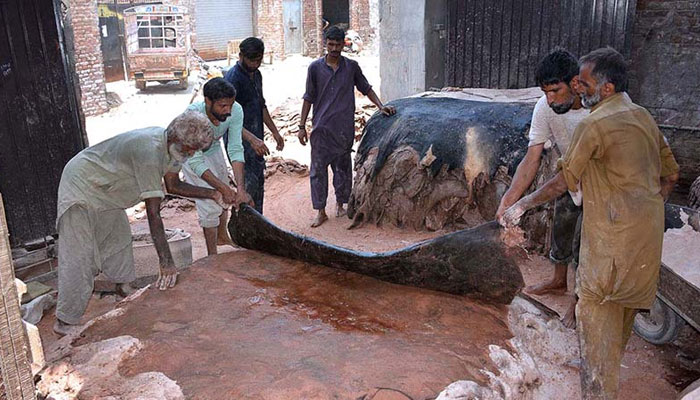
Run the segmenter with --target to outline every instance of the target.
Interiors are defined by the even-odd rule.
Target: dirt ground
[[[493,367],[486,353],[489,344],[503,345],[512,334],[505,324],[505,310],[438,293],[386,284],[361,276],[219,246],[220,257],[207,259],[203,235],[194,209],[185,210],[166,206],[162,211],[166,228],[180,228],[192,234],[194,268],[182,274],[178,287],[168,292],[148,291],[139,301],[125,306],[127,313],[90,328],[80,343],[120,335],[132,335],[146,344],[138,354],[118,364],[121,375],[136,376],[142,372],[159,371],[178,382],[187,398],[357,398],[375,393],[374,399],[405,399],[397,392],[378,393],[378,387],[406,388],[414,398],[431,399],[451,382],[462,379],[485,380],[479,369]],[[319,228],[309,227],[313,216],[308,177],[277,172],[266,181],[265,216],[280,227],[341,246],[366,251],[388,251],[448,233],[447,231],[421,232],[369,225],[349,231],[350,219],[334,217],[335,196],[330,186],[327,212],[331,219]],[[623,358],[620,399],[673,399],[686,386],[699,377],[696,353],[687,349],[687,343],[698,343],[697,331],[685,330],[682,339],[671,345],[654,346],[633,335]],[[157,125],[164,126],[188,104],[195,78],[187,91],[175,93],[169,88],[156,86],[140,93],[123,81],[108,85],[108,90],[118,93],[125,103],[104,115],[87,119],[88,135],[92,144],[133,128]],[[273,108],[302,94],[306,67],[311,59],[300,57],[263,67],[268,105]],[[533,256],[521,266],[527,285],[547,278],[553,266],[543,257]],[[556,365],[554,382],[570,388],[561,393],[578,394],[577,369]],[[287,137],[285,151],[272,154],[308,164],[309,150],[292,137]],[[115,308],[116,298],[94,296],[84,318],[84,323]],[[55,317],[48,314],[39,324],[45,349],[52,349],[58,338],[50,331]],[[359,59],[371,83],[378,89],[378,62],[374,56]],[[537,299],[562,315],[570,296],[542,296]],[[575,333],[564,332],[569,347],[575,347]],[[199,319],[210,321],[212,327],[196,323]],[[133,222],[146,228],[146,218]]]

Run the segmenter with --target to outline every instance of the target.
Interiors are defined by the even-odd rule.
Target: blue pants
[[[345,153],[329,155],[319,151],[315,152],[312,145],[311,158],[310,179],[312,203],[314,209],[317,210],[325,209],[327,200],[328,190],[328,167],[330,166],[333,172],[333,182],[337,203],[344,204],[348,203],[352,187],[352,167],[351,154],[349,151]]]

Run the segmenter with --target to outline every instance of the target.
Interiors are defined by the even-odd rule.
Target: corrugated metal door
[[[246,38],[253,35],[253,16],[251,0],[197,0],[196,5],[195,16],[196,20],[195,24],[196,40],[195,47],[201,57],[207,60],[226,58],[227,44],[229,40]]]
[[[301,38],[302,34],[301,29],[301,0],[284,0],[283,5],[285,52],[287,54],[297,54],[302,52],[302,42]]]
[[[534,71],[540,59],[556,46],[562,46],[578,56],[600,47],[610,46],[628,56],[631,44],[631,35],[637,0],[448,0],[447,53],[445,68],[445,86],[496,88],[520,88],[534,86]]]
[[[71,72],[72,68],[67,59],[64,46],[62,24],[59,19],[60,5],[56,0],[0,0],[0,189],[5,203],[11,243],[15,246],[56,233],[57,190],[64,165],[84,147],[76,97]]]

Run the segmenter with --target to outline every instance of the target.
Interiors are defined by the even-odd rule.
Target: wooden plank
[[[35,390],[29,361],[27,356],[28,351],[15,283],[15,278],[12,263],[9,235],[6,222],[4,205],[0,193],[0,327],[0,359],[2,380],[5,390],[4,394],[8,400],[26,400],[35,399]]]

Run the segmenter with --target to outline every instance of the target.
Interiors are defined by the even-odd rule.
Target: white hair
[[[188,110],[177,116],[168,126],[166,130],[169,142],[175,143],[195,149],[200,149],[209,145],[214,139],[214,131],[209,120],[206,115],[196,111]]]

